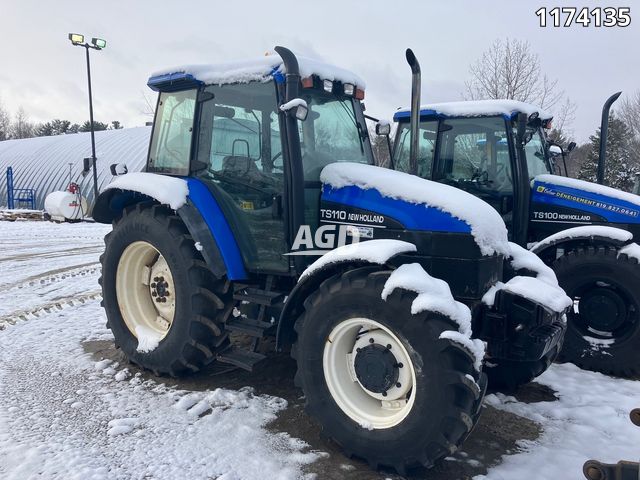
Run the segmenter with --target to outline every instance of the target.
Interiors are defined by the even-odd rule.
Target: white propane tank
[[[78,194],[67,191],[55,191],[46,196],[44,204],[45,212],[49,214],[52,220],[58,221],[75,220],[81,220],[87,211],[87,203],[85,198]]]

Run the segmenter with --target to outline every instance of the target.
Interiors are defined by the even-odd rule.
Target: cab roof
[[[493,116],[501,115],[508,119],[512,119],[519,113],[524,113],[528,115],[538,111],[541,121],[553,119],[553,115],[536,106],[523,102],[512,100],[481,100],[477,101],[464,101],[440,103],[429,104],[421,106],[420,111],[421,120],[437,119],[457,117],[468,117]],[[410,109],[404,108],[397,111],[394,115],[394,121],[401,121],[410,119]]]
[[[156,91],[177,91],[204,85],[219,85],[260,81],[267,81],[273,79],[277,82],[283,82],[286,70],[281,57],[274,52],[261,57],[231,62],[215,64],[187,65],[173,67],[157,71],[152,74],[147,83],[150,88]],[[315,75],[324,80],[338,81],[342,83],[350,83],[362,90],[365,90],[365,83],[358,75],[345,69],[304,57],[296,56],[299,66],[299,71],[302,78],[309,77]]]

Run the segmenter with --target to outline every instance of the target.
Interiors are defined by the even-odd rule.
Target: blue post
[[[8,209],[15,209],[14,202],[14,197],[13,178],[13,174],[12,167],[8,167],[6,175],[7,175],[7,191],[8,205]]]

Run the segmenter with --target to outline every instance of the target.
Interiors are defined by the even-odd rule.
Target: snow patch
[[[631,244],[625,246],[620,249],[618,253],[618,257],[622,254],[626,254],[627,256],[631,258],[635,258],[639,263],[640,261],[640,245],[639,245],[635,243],[631,243]]]
[[[394,290],[398,288],[418,293],[411,306],[411,313],[414,315],[423,311],[433,311],[449,317],[459,325],[459,331],[466,336],[471,336],[471,312],[467,306],[455,300],[447,283],[430,275],[417,263],[402,265],[392,272],[385,284],[381,296],[385,301]]]
[[[280,106],[280,110],[285,112],[290,110],[299,106],[304,106],[302,107],[308,108],[307,102],[303,99],[299,98],[296,98]]]
[[[538,182],[571,188],[597,194],[625,201],[640,207],[640,196],[602,185],[582,180],[549,174],[543,174],[535,177],[532,182]]]
[[[345,262],[354,260],[378,264],[383,264],[396,255],[403,253],[415,252],[417,250],[415,245],[407,242],[390,239],[376,239],[342,246],[328,252],[311,264],[301,275],[300,281],[331,264]]]
[[[169,205],[172,209],[177,210],[186,203],[189,192],[187,181],[179,178],[144,172],[134,172],[118,177],[108,185],[105,189],[117,189],[135,191],[149,196],[155,199],[161,203]]]
[[[545,264],[537,255],[514,243],[510,242],[509,244],[511,251],[510,263],[515,271],[523,269],[536,273],[536,278],[552,286],[558,287],[558,283],[557,278],[553,270]]]
[[[320,178],[323,183],[337,189],[349,186],[356,186],[362,189],[374,189],[384,196],[395,199],[436,208],[453,216],[467,223],[477,244],[484,255],[491,255],[495,253],[509,254],[506,227],[498,212],[485,202],[462,190],[404,173],[370,165],[345,162],[329,164],[322,170]]]
[[[570,228],[549,236],[532,246],[530,250],[533,252],[538,252],[547,246],[566,240],[577,238],[590,238],[599,237],[608,238],[620,242],[626,242],[634,238],[632,233],[618,228],[606,226],[594,225],[584,226]]]
[[[553,118],[553,115],[543,110],[539,107],[519,101],[503,99],[487,100],[467,101],[447,102],[422,105],[420,108],[421,112],[427,110],[433,111],[441,115],[455,117],[472,117],[492,115],[503,115],[510,116],[518,112],[522,112],[529,115],[535,112],[539,113],[541,120]],[[409,108],[398,109],[398,113],[411,113]]]
[[[423,311],[431,311],[440,313],[450,318],[458,324],[458,331],[444,331],[439,338],[446,338],[461,344],[468,348],[473,354],[475,368],[480,371],[485,352],[483,341],[477,340],[472,340],[471,313],[467,306],[455,300],[447,283],[430,275],[417,263],[404,264],[394,270],[385,283],[381,296],[385,301],[394,290],[399,288],[418,293],[411,306],[411,314],[416,314]]]
[[[147,353],[152,351],[156,349],[162,339],[162,335],[147,327],[142,325],[139,325],[135,328],[138,341],[137,351],[143,353]]]
[[[269,81],[273,73],[287,73],[281,58],[276,52],[264,56],[231,62],[205,65],[187,65],[168,68],[154,72],[151,76],[155,77],[179,73],[183,73],[191,75],[196,79],[206,84],[212,84],[219,85],[235,83],[246,83],[254,81]],[[367,88],[364,80],[354,73],[347,70],[318,60],[296,55],[298,62],[300,74],[302,78],[316,75],[323,79],[353,84],[362,89]]]
[[[521,296],[538,303],[558,313],[562,313],[574,303],[561,288],[556,287],[532,277],[522,276],[516,276],[503,285],[501,289],[508,292]]]

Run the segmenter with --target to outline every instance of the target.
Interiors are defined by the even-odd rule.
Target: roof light
[[[312,77],[310,76],[302,79],[301,81],[303,88],[309,88],[313,87],[314,82]]]
[[[73,33],[69,33],[68,37],[72,44],[77,45],[84,43],[84,35]]]
[[[352,84],[348,83],[344,83],[343,86],[344,90],[344,94],[349,96],[353,96],[355,91],[355,86]]]
[[[325,79],[324,81],[323,79],[323,87],[324,91],[331,93],[333,90],[333,81]]]
[[[358,100],[362,100],[365,98],[365,94],[364,90],[357,88],[356,88],[354,97]]]
[[[91,40],[92,45],[98,49],[104,49],[106,46],[106,40],[97,38],[92,38],[92,42]]]

